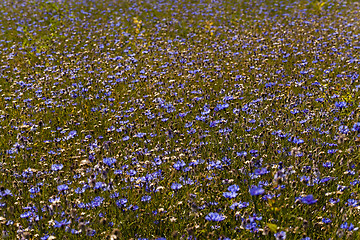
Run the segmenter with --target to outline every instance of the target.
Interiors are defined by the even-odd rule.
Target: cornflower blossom
[[[249,191],[251,195],[252,196],[256,196],[261,195],[265,193],[265,191],[262,187],[254,186],[255,185],[251,186],[251,187]]]
[[[305,204],[309,205],[314,204],[319,200],[315,199],[314,199],[313,195],[307,195],[307,196],[300,198],[300,201]]]
[[[182,188],[182,184],[178,183],[174,182],[176,183],[172,183],[171,188],[171,189],[176,190],[178,190]]]
[[[211,212],[204,218],[208,221],[214,221],[218,222],[223,221],[226,217],[223,215],[215,212]]]

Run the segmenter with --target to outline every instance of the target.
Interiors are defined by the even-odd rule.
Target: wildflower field
[[[358,1],[258,0],[254,1],[196,0],[82,0],[5,0],[0,2],[0,239],[299,239],[360,239],[359,196],[360,147],[360,5]]]

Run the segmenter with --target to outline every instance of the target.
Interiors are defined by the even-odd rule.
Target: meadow
[[[223,239],[359,239],[360,101],[359,65],[360,61],[360,4],[356,1],[258,0],[254,1],[196,0],[82,0],[0,0],[0,238],[5,239]]]

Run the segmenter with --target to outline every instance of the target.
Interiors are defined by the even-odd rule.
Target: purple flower
[[[263,188],[256,186],[253,185],[250,189],[249,191],[252,196],[254,196],[261,195],[265,193],[265,190]]]
[[[243,152],[239,152],[235,153],[238,154],[236,155],[240,157],[248,155],[247,154],[247,152],[245,151],[241,151]]]
[[[66,140],[68,140],[75,137],[77,135],[77,131],[75,130],[71,131],[70,131],[68,135],[68,136],[65,137]]]
[[[116,159],[114,158],[104,158],[103,161],[103,163],[111,167],[116,161]]]
[[[120,199],[116,201],[116,205],[119,207],[123,207],[124,206],[125,207],[127,202],[129,201],[125,198],[121,198],[123,199]]]
[[[136,175],[137,171],[136,173],[136,170],[130,169],[130,170],[126,172],[129,176],[132,176]]]
[[[40,188],[38,187],[33,187],[29,189],[29,192],[33,194],[40,192]]]
[[[65,226],[71,224],[71,220],[67,221],[68,220],[64,219],[60,221],[55,220],[54,228],[59,228],[63,226]]]
[[[340,227],[341,229],[345,229],[349,231],[352,231],[355,230],[353,229],[358,230],[358,228],[355,229],[354,225],[351,223],[350,224],[346,222],[345,222],[341,224]]]
[[[141,200],[143,202],[149,202],[151,200],[151,196],[147,195],[146,195],[142,197]]]
[[[235,192],[224,192],[223,195],[225,198],[231,198],[229,199],[235,198],[238,194]]]
[[[338,149],[329,149],[327,152],[327,153],[332,154],[338,151]]]
[[[323,223],[328,224],[326,223],[331,223],[332,222],[330,218],[323,218],[322,221]]]
[[[147,134],[146,133],[142,133],[140,132],[136,134],[135,133],[134,137],[142,138],[143,137]]]
[[[323,162],[323,167],[325,167],[329,168],[333,167],[334,164],[332,162],[328,161],[324,163]]]
[[[310,205],[315,203],[319,200],[315,199],[314,199],[313,195],[307,195],[307,196],[300,198],[300,199],[302,203]]]
[[[185,166],[186,166],[186,163],[182,160],[181,160],[177,161],[177,162],[173,164],[173,167],[177,170],[179,170]]]
[[[354,124],[352,130],[354,131],[358,131],[359,133],[360,129],[360,122],[358,122]]]
[[[50,236],[48,235],[45,235],[39,239],[43,240],[47,240]]]
[[[53,171],[57,171],[62,169],[63,168],[63,164],[54,164],[51,166],[51,170]]]
[[[95,208],[100,206],[104,200],[104,198],[99,196],[96,196],[91,202],[90,204],[92,208]]]
[[[2,197],[9,196],[13,196],[13,195],[9,189],[6,189],[3,191],[0,190],[0,196]]]
[[[299,144],[304,143],[304,140],[296,138],[294,138],[292,142],[296,144]]]
[[[245,208],[249,206],[249,203],[247,202],[243,202],[239,201],[241,202],[236,202],[231,205],[230,208],[233,210],[235,210],[236,207],[242,209],[240,208]]]
[[[218,104],[214,109],[214,111],[219,111],[225,109],[229,107],[229,104],[227,103],[223,103],[225,104]]]
[[[225,217],[224,215],[213,212],[211,212],[204,218],[208,221],[222,221],[226,218]]]
[[[101,182],[96,182],[94,188],[95,189],[100,189],[103,185],[103,183]]]
[[[346,134],[350,131],[348,127],[344,125],[340,125],[342,126],[339,126],[338,131],[343,134]]]
[[[31,216],[33,214],[31,213],[33,212],[29,211],[27,212],[26,212],[20,215],[21,218],[27,218]]]
[[[68,185],[64,184],[63,185],[59,185],[57,188],[59,192],[67,190],[69,188]]]
[[[236,192],[240,190],[239,186],[235,184],[230,186],[229,185],[228,190],[230,192]]]
[[[178,189],[182,188],[182,184],[174,182],[173,184],[172,182],[171,189],[176,190],[180,190]]]
[[[282,231],[274,234],[276,240],[282,240],[286,239],[286,232]]]
[[[336,102],[335,105],[336,107],[341,109],[342,108],[346,108],[347,106],[347,102]]]

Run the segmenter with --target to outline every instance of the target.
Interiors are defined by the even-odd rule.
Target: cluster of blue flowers
[[[32,1],[0,1],[0,146],[0,239],[73,239],[89,237],[96,239],[249,239],[265,237],[280,239],[356,238],[358,231],[357,211],[360,206],[358,193],[359,179],[360,120],[359,36],[358,20],[360,5],[353,1],[261,1],[165,1],[73,0],[65,1],[36,0]]]

